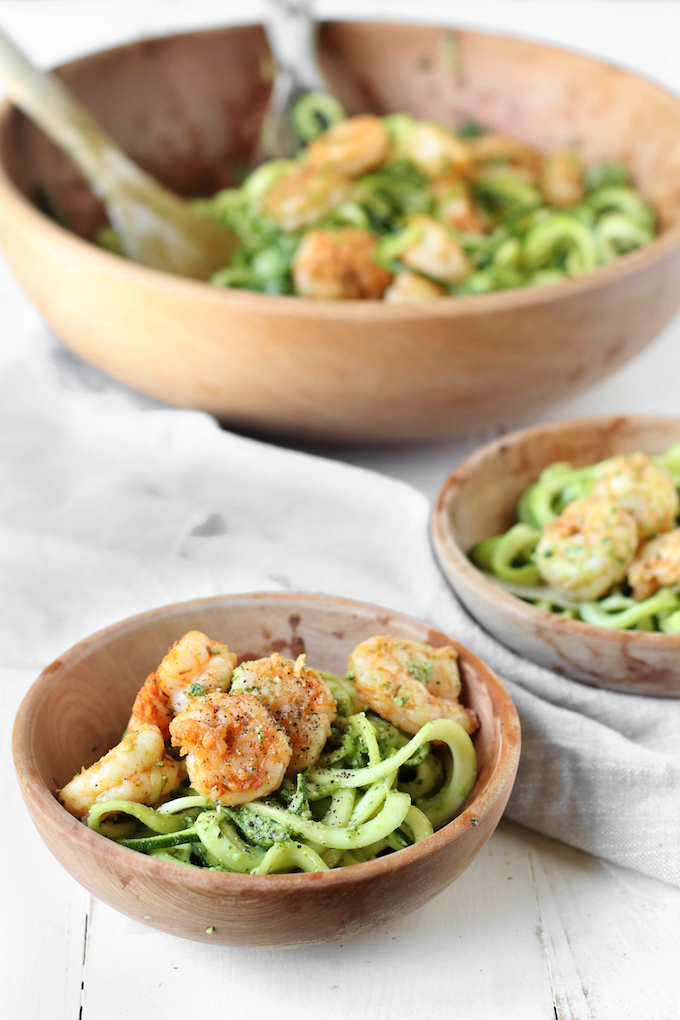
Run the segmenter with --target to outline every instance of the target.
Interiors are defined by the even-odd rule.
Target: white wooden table
[[[185,942],[144,928],[89,897],[50,857],[29,821],[13,780],[5,783],[2,908],[0,912],[0,1016],[13,1020],[134,1020],[150,1017],[253,1017],[394,1020],[672,1020],[680,1019],[680,891],[564,846],[504,821],[475,862],[453,886],[419,911],[388,928],[341,944],[301,951],[230,950]],[[359,0],[353,3],[318,4],[322,15],[400,17],[492,27],[588,49],[638,69],[680,90],[680,4],[672,0],[479,0],[473,5],[431,0]],[[261,3],[156,0],[152,2],[88,4],[85,0],[0,0],[0,22],[44,65],[118,41],[156,32],[260,17]],[[544,416],[546,420],[586,413],[627,411],[680,412],[680,321],[676,321],[651,349],[604,384]],[[336,449],[325,453],[399,477],[432,495],[458,460],[487,437],[479,436],[394,449]],[[18,336],[35,358],[46,357],[51,341],[4,267],[0,266],[2,359],[18,354]],[[30,652],[2,660],[3,764],[8,777],[12,772],[7,737],[20,698],[45,663],[30,660]]]

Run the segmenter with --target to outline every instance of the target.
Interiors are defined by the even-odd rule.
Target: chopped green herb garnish
[[[188,687],[186,692],[188,696],[202,696],[206,694],[206,687],[202,684],[197,682],[193,682]]]
[[[433,668],[432,664],[428,662],[413,661],[408,666],[409,672],[414,678],[425,685],[427,685],[432,676]]]

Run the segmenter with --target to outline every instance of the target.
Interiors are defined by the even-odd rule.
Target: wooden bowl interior
[[[348,654],[359,641],[378,632],[413,640],[424,640],[438,646],[449,642],[443,634],[401,616],[360,607],[347,609],[322,600],[278,599],[274,597],[217,603],[208,601],[195,608],[178,607],[121,627],[104,641],[96,635],[48,668],[32,720],[30,753],[41,781],[52,795],[84,766],[88,766],[119,741],[128,720],[135,694],[173,642],[189,629],[202,629],[210,636],[227,642],[242,660],[269,654],[275,650],[292,657],[305,650],[308,663],[345,674]],[[474,739],[480,767],[472,799],[484,790],[498,764],[502,745],[501,711],[489,670],[465,649],[459,646],[463,680],[462,701],[476,710],[482,724]]]
[[[321,25],[320,57],[331,86],[350,112],[370,111],[384,113],[402,110],[457,126],[470,118],[543,150],[574,144],[589,164],[603,158],[620,159],[630,166],[643,195],[657,208],[663,229],[679,222],[680,201],[680,100],[650,82],[586,56],[514,38],[425,26],[345,22]],[[243,26],[138,42],[80,59],[58,72],[102,124],[135,160],[165,183],[184,195],[208,194],[237,182],[253,150],[270,89],[271,60],[261,27]],[[33,200],[45,193],[77,233],[88,238],[105,219],[103,209],[72,164],[22,115],[15,111],[5,122],[0,141],[0,156],[15,184]]]
[[[568,461],[575,466],[588,465],[614,455],[640,451],[650,455],[659,454],[680,440],[680,419],[623,416],[615,418],[586,419],[527,430],[505,440],[501,440],[468,460],[463,469],[456,472],[446,499],[451,536],[464,553],[478,541],[503,532],[516,522],[516,509],[518,500],[523,491],[536,480],[543,469],[552,463]]]

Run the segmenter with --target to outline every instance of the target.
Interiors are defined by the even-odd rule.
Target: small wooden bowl
[[[625,692],[672,697],[680,696],[680,635],[608,630],[545,612],[504,591],[473,566],[466,554],[477,541],[505,531],[516,521],[517,499],[548,464],[567,460],[576,466],[592,464],[613,455],[640,451],[652,456],[680,441],[680,419],[648,416],[613,416],[576,419],[515,432],[483,447],[461,463],[442,486],[435,506],[432,523],[434,544],[441,568],[458,596],[483,627],[504,644],[534,662],[586,684]]]
[[[321,25],[320,55],[331,86],[350,112],[401,110],[456,126],[470,118],[545,151],[576,143],[588,165],[603,158],[624,160],[646,199],[656,207],[663,233],[651,245],[584,276],[554,285],[408,305],[369,301],[324,302],[216,288],[134,265],[85,241],[104,220],[104,211],[74,168],[23,116],[6,105],[0,116],[0,243],[18,280],[58,335],[79,355],[128,385],[168,403],[207,410],[234,426],[320,440],[393,441],[443,436],[512,421],[589,387],[629,360],[657,335],[680,305],[680,99],[645,79],[592,58],[524,40],[447,28],[346,22]],[[252,153],[270,88],[263,70],[271,64],[261,27],[243,27],[151,39],[88,56],[58,70],[76,94],[136,161],[181,194],[207,194],[232,183]],[[74,232],[63,229],[35,208],[36,194],[47,194],[67,216]]]
[[[89,891],[121,912],[152,927],[193,940],[239,946],[293,947],[317,944],[358,934],[418,908],[446,887],[471,863],[499,822],[514,781],[520,750],[519,724],[512,700],[493,673],[473,654],[443,634],[405,616],[370,605],[332,597],[288,593],[227,596],[173,605],[134,617],[82,641],[45,669],[24,699],[15,722],[13,745],[15,762],[24,799],[41,836],[60,863]],[[306,650],[310,663],[343,673],[349,653],[358,642],[377,632],[459,649],[463,678],[462,702],[476,710],[482,726],[474,738],[478,761],[478,779],[463,813],[428,839],[396,854],[340,870],[308,874],[255,876],[196,870],[150,858],[111,842],[77,821],[59,803],[54,794],[84,765],[92,763],[121,738],[136,690],[175,640],[194,627],[224,641],[244,659],[266,655],[276,650],[292,656]]]

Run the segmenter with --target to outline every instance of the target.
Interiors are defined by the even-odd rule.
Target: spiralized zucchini
[[[300,99],[292,118],[302,144],[296,160],[275,160],[256,169],[239,188],[225,189],[212,198],[193,201],[197,210],[234,230],[242,243],[231,264],[215,274],[212,281],[216,286],[312,297],[382,297],[391,301],[428,299],[450,295],[470,295],[529,285],[547,285],[588,272],[654,240],[655,214],[632,185],[628,169],[612,160],[585,169],[575,151],[543,155],[467,122],[457,132],[401,113],[376,118],[389,141],[380,155],[370,159],[375,137],[362,118],[347,118],[334,98],[317,94]],[[346,181],[327,202],[319,202],[317,193],[305,195],[306,179],[302,178],[298,193],[286,194],[304,214],[291,225],[278,211],[277,182],[306,165],[319,165],[323,160]],[[338,232],[348,227],[371,236],[376,246],[354,251],[337,245]],[[426,217],[444,230],[437,240],[427,239],[429,253],[411,256],[423,233],[413,217]],[[377,281],[352,287],[343,286],[342,276],[366,274],[369,260],[386,271]],[[312,253],[300,246],[310,231],[326,231],[331,241]],[[450,252],[440,259],[431,256],[436,245],[463,253],[462,268],[450,272]],[[347,134],[323,150],[319,145],[340,125]],[[435,283],[437,287],[406,286],[403,274]],[[363,154],[365,169],[351,170],[355,156],[361,167]],[[328,288],[328,274],[338,286]],[[103,240],[111,246],[109,230]]]
[[[585,168],[576,149],[566,149],[544,154],[469,121],[454,129],[402,113],[348,117],[337,99],[322,92],[301,96],[290,116],[301,147],[295,159],[272,159],[249,174],[240,187],[224,189],[212,197],[191,199],[195,210],[231,229],[241,242],[231,262],[213,275],[214,286],[326,299],[367,298],[413,302],[454,295],[472,295],[531,285],[547,286],[590,271],[653,241],[656,228],[656,214],[634,187],[627,167],[610,160]],[[102,247],[119,254],[122,250],[115,232],[107,225],[94,238]]]
[[[472,741],[459,724],[449,718],[428,722],[412,738],[371,712],[357,711],[358,698],[351,680],[324,671],[322,675],[336,699],[337,715],[329,739],[318,762],[292,779],[286,779],[275,794],[233,808],[210,802],[183,784],[168,800],[153,807],[123,800],[98,801],[86,816],[89,827],[128,848],[174,863],[226,872],[262,875],[295,871],[320,871],[364,862],[422,841],[455,817],[467,800],[476,779],[476,758]]]
[[[628,455],[577,468],[568,463],[553,463],[521,494],[517,506],[517,522],[504,533],[477,542],[468,553],[473,563],[505,590],[540,609],[606,629],[632,629],[680,634],[680,500],[676,491],[680,486],[680,443],[658,457],[648,458],[641,454]],[[579,568],[597,583],[598,569],[603,575],[602,594],[596,598],[580,598],[574,575]],[[621,513],[625,527],[639,528],[638,539],[631,545],[627,560],[621,554]],[[618,579],[608,584],[605,571],[613,567]],[[656,527],[652,515],[665,515],[664,525]],[[606,191],[617,194],[620,188],[607,185]]]

